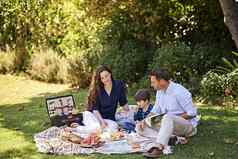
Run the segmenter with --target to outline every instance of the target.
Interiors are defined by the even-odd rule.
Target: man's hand
[[[188,113],[185,112],[180,115],[180,116],[185,119],[188,120],[194,118],[194,116],[190,116],[186,114]]]
[[[156,113],[151,112],[147,115],[147,118],[152,116],[157,114],[154,114]]]

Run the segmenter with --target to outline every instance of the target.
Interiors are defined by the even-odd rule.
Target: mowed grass
[[[140,154],[120,155],[98,155],[100,154],[86,155],[61,156],[38,153],[33,140],[33,135],[38,132],[42,131],[50,126],[45,105],[45,98],[50,96],[70,94],[74,95],[78,110],[84,110],[83,105],[86,95],[86,90],[82,90],[78,92],[70,90],[67,85],[48,84],[41,82],[29,80],[22,77],[18,77],[7,75],[0,75],[0,159],[87,159],[102,158],[115,159],[119,158],[130,159],[138,159],[143,158]],[[176,146],[174,150],[174,154],[169,156],[163,156],[160,158],[177,159],[208,159],[212,158],[217,159],[236,159],[238,154],[238,112],[234,109],[227,109],[206,105],[208,106],[199,106],[199,111],[202,116],[201,124],[199,127],[199,131],[197,136],[192,138],[187,145],[181,146],[183,145]],[[129,100],[131,104],[135,104],[130,96]]]

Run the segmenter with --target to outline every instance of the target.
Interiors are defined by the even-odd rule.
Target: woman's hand
[[[93,112],[95,116],[96,116],[100,123],[102,129],[106,128],[108,125],[105,120],[104,120],[99,112],[100,111],[94,110]]]
[[[72,132],[72,128],[68,127],[67,127],[63,129],[65,130],[63,131],[70,133]]]
[[[73,123],[69,126],[72,128],[75,128],[81,125],[77,124],[79,123]]]
[[[101,125],[102,129],[106,128],[108,125],[106,121],[104,119],[101,123]]]

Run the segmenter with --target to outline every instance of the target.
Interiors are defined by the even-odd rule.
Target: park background
[[[129,104],[135,104],[132,97],[136,90],[140,88],[150,88],[148,74],[153,68],[163,67],[167,68],[173,76],[173,80],[183,85],[191,91],[202,117],[201,128],[201,133],[186,146],[176,148],[175,154],[168,158],[236,158],[238,147],[238,115],[237,111],[238,87],[238,54],[237,50],[238,44],[238,3],[233,0],[150,0],[1,0],[0,5],[0,134],[0,158],[6,159],[27,158],[37,159],[58,158],[118,158],[118,156],[105,156],[101,155],[83,156],[54,156],[39,154],[34,146],[33,134],[50,127],[45,105],[45,97],[69,94],[74,94],[78,110],[83,110],[92,74],[96,67],[101,64],[106,64],[112,69],[114,78],[123,80],[128,86]],[[141,157],[138,155],[124,155],[129,159]]]

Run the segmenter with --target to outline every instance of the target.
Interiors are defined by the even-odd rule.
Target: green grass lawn
[[[45,97],[57,95],[72,94],[74,95],[78,109],[83,110],[83,105],[86,95],[86,91],[84,90],[77,92],[70,90],[67,85],[48,84],[40,82],[29,80],[22,77],[8,76],[0,75],[0,159],[79,159],[102,158],[109,158],[114,159],[118,158],[133,159],[143,158],[140,154],[122,155],[100,155],[96,154],[92,155],[58,156],[38,153],[33,140],[33,135],[38,132],[42,131],[50,126],[45,105]],[[211,158],[218,159],[236,159],[238,154],[238,114],[237,110],[225,110],[224,108],[214,107],[208,105],[204,106],[199,106],[199,111],[202,116],[201,124],[199,127],[199,131],[197,136],[192,138],[187,145],[175,147],[174,154],[169,156],[164,156],[160,158],[179,159],[207,159]],[[129,98],[130,104],[134,104],[131,98]]]

